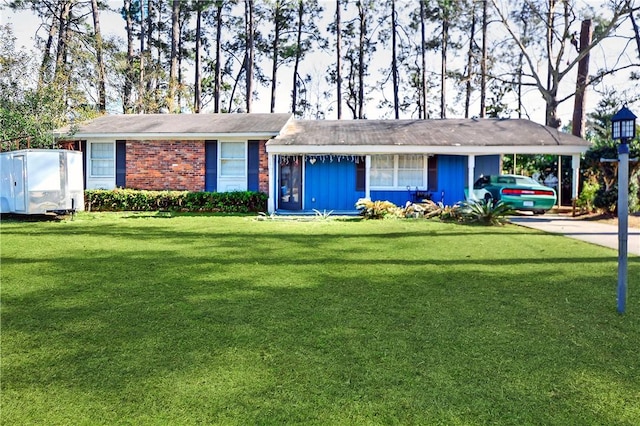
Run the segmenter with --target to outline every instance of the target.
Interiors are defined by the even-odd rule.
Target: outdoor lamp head
[[[611,118],[612,126],[612,138],[615,140],[620,140],[624,143],[635,138],[635,124],[636,116],[625,105]]]

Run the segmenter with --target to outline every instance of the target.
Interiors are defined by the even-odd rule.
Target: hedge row
[[[86,190],[84,194],[85,198],[85,210],[90,211],[156,211],[160,210],[188,212],[214,212],[237,213],[263,212],[267,210],[267,195],[263,193],[247,191],[222,192],[154,191],[123,189],[116,189],[114,190]]]

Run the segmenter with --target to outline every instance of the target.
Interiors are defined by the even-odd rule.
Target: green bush
[[[584,182],[582,190],[576,202],[576,206],[588,212],[593,211],[595,207],[594,202],[596,194],[600,187],[596,180],[592,181],[588,181]]]
[[[90,211],[156,211],[161,210],[191,212],[210,212],[243,213],[266,211],[267,207],[267,194],[249,191],[240,191],[220,193],[212,192],[164,191],[154,191],[123,189],[113,190],[85,190],[85,210]]]
[[[388,201],[372,201],[366,198],[362,198],[357,201],[355,206],[360,212],[361,215],[368,219],[381,219],[390,216],[398,216],[398,211],[403,209]]]
[[[618,196],[617,185],[607,191],[606,188],[600,188],[596,191],[593,203],[594,207],[608,214],[615,214],[617,210],[617,202]]]
[[[513,212],[510,206],[501,201],[494,202],[493,200],[468,200],[460,203],[457,209],[461,221],[465,223],[476,223],[486,225],[500,225],[507,221],[505,217]]]

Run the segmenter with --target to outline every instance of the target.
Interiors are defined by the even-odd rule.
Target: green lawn
[[[417,424],[478,425],[483,424],[640,425],[640,261],[630,257],[627,315],[616,314],[616,251],[519,227],[475,227],[416,220],[358,221],[258,221],[251,217],[154,217],[150,215],[80,214],[73,222],[3,222],[1,226],[1,424],[114,424]]]

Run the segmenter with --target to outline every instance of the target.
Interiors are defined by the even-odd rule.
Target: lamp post
[[[618,151],[618,158],[619,162],[618,173],[618,202],[617,206],[618,216],[618,275],[617,298],[617,309],[620,314],[625,312],[627,286],[627,265],[628,249],[627,245],[628,237],[628,210],[629,152],[628,141],[635,139],[635,120],[637,117],[625,106],[612,117],[612,138],[614,141],[619,140]]]

